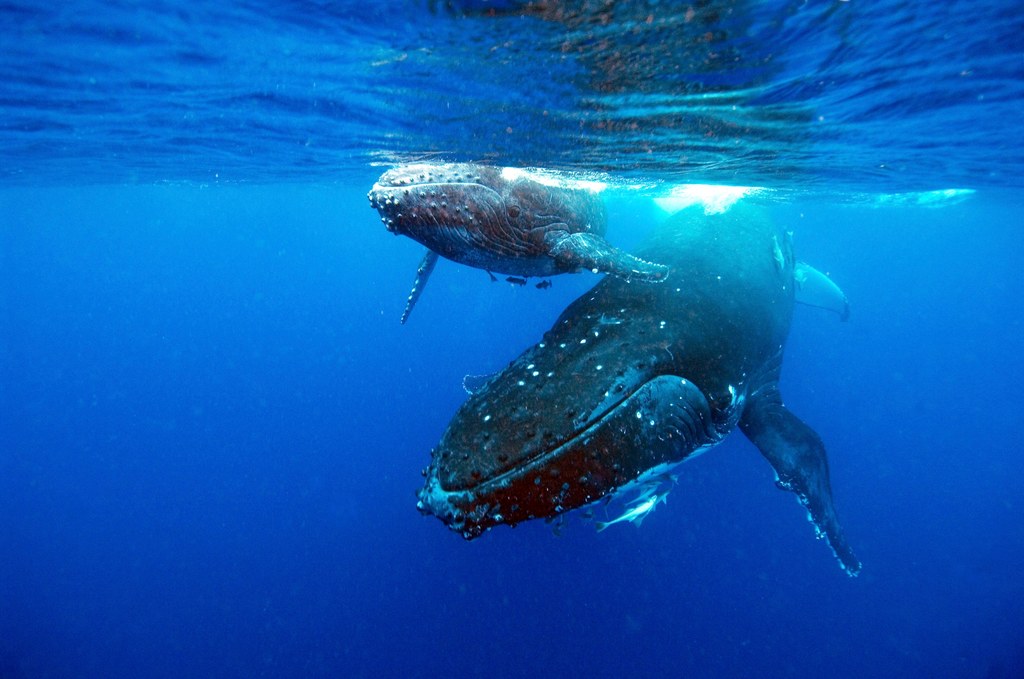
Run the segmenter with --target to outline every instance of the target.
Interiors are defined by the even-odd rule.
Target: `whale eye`
[[[515,219],[519,217],[521,211],[519,207],[515,205],[510,205],[507,209],[507,213],[510,218]]]

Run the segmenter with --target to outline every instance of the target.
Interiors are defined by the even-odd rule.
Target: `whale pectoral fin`
[[[764,388],[749,400],[739,423],[741,429],[760,451],[776,471],[778,487],[794,492],[806,508],[819,536],[826,538],[846,572],[853,577],[861,570],[861,564],[848,544],[835,512],[830,486],[828,464],[825,448],[819,436],[807,425],[784,407],[775,384]]]
[[[629,279],[645,281],[662,281],[668,276],[668,266],[646,261],[615,248],[601,237],[588,233],[573,233],[561,236],[552,245],[550,253],[562,269],[570,272],[585,269]]]
[[[408,297],[404,311],[401,317],[401,323],[405,324],[412,310],[422,293],[424,287],[438,260],[438,254],[431,250],[428,250],[417,269],[416,276],[413,286]]]
[[[850,309],[849,301],[844,293],[828,276],[803,262],[796,262],[794,270],[794,277],[796,284],[795,301],[802,304],[825,309],[837,313],[842,321],[846,321],[849,317]]]

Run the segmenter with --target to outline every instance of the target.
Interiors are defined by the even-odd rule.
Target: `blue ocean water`
[[[0,509],[0,677],[434,676],[945,677],[1024,677],[1024,462],[1020,456],[1022,393],[1019,215],[1024,204],[1024,20],[1011,2],[776,3],[554,2],[74,2],[59,4],[0,2]],[[782,386],[788,404],[825,439],[840,519],[865,568],[848,579],[756,450],[739,433],[683,467],[676,488],[639,529],[624,524],[602,532],[573,519],[557,537],[543,521],[498,528],[471,544],[414,509],[422,470],[464,394],[462,376],[497,371],[540,337],[568,303],[600,280],[590,273],[556,277],[550,290],[490,283],[485,273],[442,260],[407,326],[397,323],[422,249],[385,231],[364,196],[379,174],[394,163],[423,159],[548,168],[608,183],[609,238],[628,250],[667,217],[655,201],[683,183],[759,186],[752,197],[793,234],[799,257],[828,272],[852,300],[850,321],[798,307],[787,345]]]

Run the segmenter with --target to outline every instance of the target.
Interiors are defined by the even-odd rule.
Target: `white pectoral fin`
[[[669,270],[667,266],[643,260],[612,246],[603,237],[590,233],[577,232],[559,237],[551,246],[551,254],[562,269],[571,272],[582,270],[590,270],[596,273],[605,273],[629,280],[652,282],[661,282],[668,276]]]
[[[801,304],[825,309],[837,313],[842,321],[847,321],[850,311],[848,299],[841,289],[825,274],[803,262],[797,262],[794,271],[794,277],[796,285],[795,301]]]

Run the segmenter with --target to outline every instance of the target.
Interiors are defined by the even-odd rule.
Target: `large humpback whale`
[[[603,238],[606,226],[605,208],[599,197],[589,190],[545,183],[520,170],[464,163],[404,165],[385,172],[367,194],[372,207],[377,209],[385,226],[395,234],[407,235],[429,248],[417,271],[416,278],[401,320],[405,323],[440,255],[462,264],[518,277],[555,275],[587,269],[635,280],[661,281],[668,267],[639,259],[613,247]]]
[[[699,209],[688,209],[671,219],[640,254],[665,263],[672,268],[666,284],[646,285],[608,276],[568,307],[541,340],[488,381],[458,409],[431,458],[418,506],[470,540],[494,526],[553,516],[596,502],[713,446],[738,427],[772,465],[780,488],[795,492],[820,536],[826,538],[847,573],[856,574],[861,566],[845,538],[834,510],[825,448],[817,434],[784,406],[778,387],[784,345],[792,318],[797,268],[788,236],[775,228],[757,208],[741,206],[720,215],[705,216]]]

